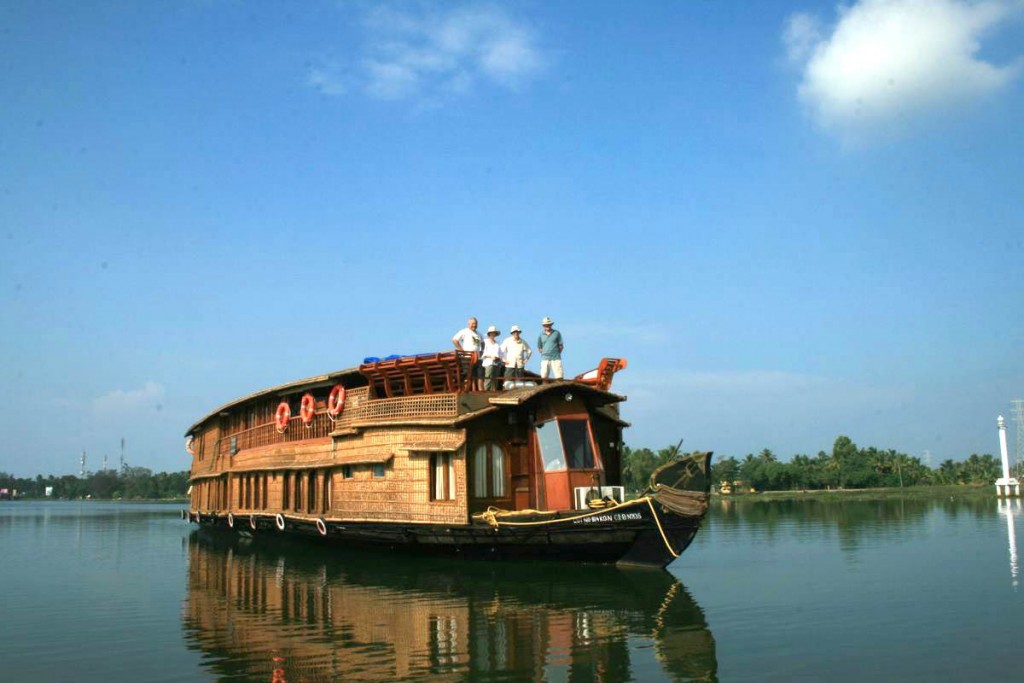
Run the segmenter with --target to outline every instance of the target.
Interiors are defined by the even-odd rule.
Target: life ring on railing
[[[316,518],[316,527],[321,536],[327,536],[327,528],[325,522],[322,518]]]
[[[308,427],[311,427],[315,412],[315,399],[312,394],[307,393],[301,398],[300,413],[300,418],[303,424]]]
[[[197,511],[195,514],[195,521],[197,524],[201,524],[202,520],[201,515],[201,513]]]
[[[233,514],[229,512],[227,516],[227,521],[228,527],[233,529],[234,527],[234,519]]]
[[[194,436],[189,435],[186,440],[185,445],[185,449],[187,453],[191,455],[195,455],[194,442]]]
[[[291,410],[289,405],[286,401],[282,401],[277,408],[275,415],[275,427],[278,432],[282,433],[286,431],[291,415]]]
[[[341,415],[344,409],[346,401],[346,391],[343,385],[337,384],[331,391],[328,397],[327,404],[327,414],[332,421]]]
[[[249,519],[249,523],[252,530],[256,531],[258,527],[258,523],[256,518],[255,515],[250,515]]]
[[[278,513],[275,518],[275,522],[277,527],[280,531],[285,531],[285,520],[282,514]]]

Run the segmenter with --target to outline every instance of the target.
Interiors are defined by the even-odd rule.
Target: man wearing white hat
[[[527,363],[532,354],[532,350],[521,336],[521,328],[517,325],[513,325],[510,329],[511,336],[503,341],[501,345],[501,356],[505,366],[505,377],[522,377]],[[510,383],[506,381],[506,389]]]
[[[561,333],[553,328],[553,320],[546,316],[541,322],[543,330],[538,339],[538,350],[541,354],[541,364],[540,375],[542,379],[547,379],[550,370],[554,379],[563,379],[563,370],[561,358],[561,353],[564,347]]]
[[[498,336],[501,332],[493,325],[488,327],[485,339],[483,343],[482,360],[482,365],[485,379],[484,386],[484,391],[495,391],[497,388],[496,378],[500,369],[501,353],[501,347],[498,341]]]

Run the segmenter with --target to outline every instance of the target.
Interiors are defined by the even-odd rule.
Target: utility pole
[[[124,454],[125,446],[125,441],[124,437],[121,437],[120,444],[121,448],[120,457],[120,472],[124,474],[125,468]]]
[[[86,475],[86,452],[87,451],[83,450],[80,460],[80,475],[83,479]]]

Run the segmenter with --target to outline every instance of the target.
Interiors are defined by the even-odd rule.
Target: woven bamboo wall
[[[464,446],[454,453],[456,500],[430,502],[430,459],[426,453],[399,451],[403,444],[462,441],[465,437],[462,429],[424,427],[393,429],[367,429],[358,445],[355,439],[338,442],[336,458],[340,462],[357,456],[361,450],[385,450],[397,453],[385,466],[385,478],[373,478],[371,465],[352,465],[352,478],[346,479],[339,468],[334,471],[332,484],[333,492],[332,514],[345,518],[380,521],[387,520],[460,524],[468,522],[467,487]]]
[[[193,509],[201,511],[231,511],[237,514],[281,512],[354,521],[388,521],[453,524],[463,524],[468,521],[467,486],[464,446],[453,452],[456,499],[452,501],[430,501],[430,460],[428,452],[410,451],[403,447],[427,448],[433,443],[452,449],[465,441],[464,429],[436,427],[368,428],[351,437],[336,439],[327,438],[251,449],[232,457],[226,486],[222,492],[219,478],[202,479],[193,484]],[[316,472],[313,507],[309,506],[308,474]],[[296,506],[294,478],[302,475],[299,502]],[[373,477],[373,464],[384,464],[384,477]],[[325,493],[323,483],[325,474],[329,478],[327,510],[323,506]],[[288,506],[284,506],[286,474],[289,487]]]

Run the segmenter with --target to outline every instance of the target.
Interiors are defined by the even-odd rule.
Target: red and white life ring
[[[278,513],[275,518],[275,522],[277,527],[280,531],[285,531],[285,520],[282,514]]]
[[[321,536],[327,536],[327,528],[325,522],[321,517],[316,520],[316,526],[317,530]]]
[[[330,392],[327,402],[327,413],[331,420],[335,420],[340,416],[344,409],[346,400],[346,390],[341,384],[337,384]]]
[[[228,527],[233,529],[234,528],[234,524],[235,522],[233,514],[230,511],[227,516],[227,521]]]
[[[186,440],[185,445],[185,449],[187,453],[191,455],[195,455],[194,442],[194,437],[191,435],[189,435]]]
[[[275,426],[278,432],[282,433],[286,431],[291,417],[291,410],[289,405],[286,401],[282,401],[277,408],[275,415]]]
[[[257,517],[256,519],[255,515],[250,515],[249,520],[249,524],[253,531],[257,530],[258,526]]]
[[[300,413],[300,419],[305,426],[310,427],[312,423],[315,413],[315,399],[312,394],[307,393],[301,398]]]

